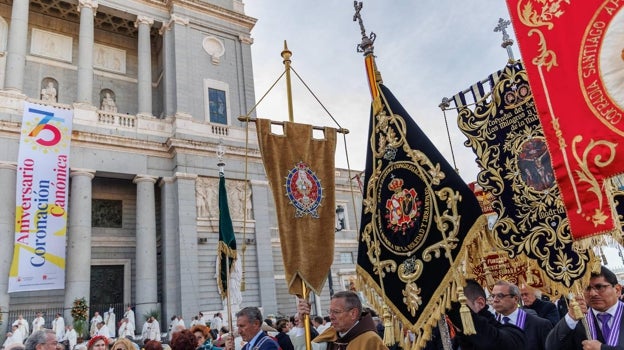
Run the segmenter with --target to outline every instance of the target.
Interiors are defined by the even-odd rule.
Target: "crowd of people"
[[[552,301],[541,297],[540,292],[525,285],[518,286],[502,280],[495,283],[489,295],[475,280],[467,280],[464,292],[476,333],[467,335],[463,333],[459,302],[454,304],[434,330],[425,350],[455,349],[500,349],[563,350],[624,349],[624,337],[619,338],[620,330],[624,328],[624,304],[621,300],[622,289],[614,273],[603,266],[600,271],[593,273],[586,288],[575,299],[581,312],[581,316],[567,305],[565,297]],[[210,319],[201,313],[194,317],[188,329],[181,315],[171,317],[168,332],[162,338],[158,321],[153,315],[147,319],[139,336],[135,334],[134,313],[130,306],[119,323],[118,338],[114,338],[98,312],[91,321],[95,328],[88,343],[80,346],[87,350],[164,350],[169,347],[173,350],[306,350],[304,321],[308,318],[313,350],[349,350],[364,349],[379,350],[388,349],[383,340],[383,326],[374,312],[364,308],[359,295],[351,291],[341,291],[332,296],[326,318],[310,315],[311,305],[305,300],[299,300],[294,314],[289,318],[263,318],[260,308],[247,306],[234,315],[235,332],[230,333],[228,327],[223,325],[222,313],[215,313]],[[38,313],[29,330],[29,324],[21,315],[15,320],[3,346],[5,350],[76,350],[76,334],[71,325],[65,325],[61,314],[56,314],[48,329],[42,313]],[[397,344],[391,349],[399,349]]]

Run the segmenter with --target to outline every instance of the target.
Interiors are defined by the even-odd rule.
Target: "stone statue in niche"
[[[41,100],[47,102],[57,102],[57,91],[54,85],[54,81],[48,81],[47,84],[41,91]]]
[[[117,107],[114,99],[109,92],[105,92],[104,96],[102,98],[100,109],[104,111],[113,113],[117,113]]]

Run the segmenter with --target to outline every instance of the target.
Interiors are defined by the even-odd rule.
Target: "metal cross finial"
[[[501,45],[502,47],[506,49],[508,54],[509,58],[510,61],[514,61],[513,53],[511,47],[510,47],[514,42],[510,37],[506,29],[512,23],[508,20],[504,20],[503,18],[499,18],[498,25],[494,28],[494,32],[502,32],[503,36],[503,41]]]
[[[365,56],[372,54],[374,49],[373,44],[376,37],[375,33],[371,32],[369,37],[366,33],[363,22],[361,17],[360,12],[363,6],[363,2],[354,1],[355,13],[353,17],[353,21],[358,21],[360,27],[362,38],[362,42],[357,45],[357,52],[363,52]]]

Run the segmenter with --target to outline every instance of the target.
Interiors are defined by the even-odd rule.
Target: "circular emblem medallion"
[[[395,162],[390,165],[380,174],[378,196],[377,200],[378,206],[374,220],[375,233],[386,248],[396,254],[409,255],[421,247],[425,240],[429,231],[431,197],[424,183],[419,177],[416,167],[411,162]]]
[[[286,194],[296,210],[295,216],[300,217],[310,215],[315,218],[319,218],[317,210],[321,203],[322,197],[322,189],[320,181],[314,171],[311,170],[306,163],[300,161],[295,167],[290,170],[286,179]]]

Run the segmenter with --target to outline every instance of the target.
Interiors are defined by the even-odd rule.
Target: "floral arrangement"
[[[85,335],[86,327],[86,321],[88,317],[88,306],[85,298],[84,297],[80,298],[76,298],[73,303],[71,310],[71,316],[74,322],[74,328],[76,332],[79,339]]]
[[[76,298],[73,303],[73,305],[71,309],[71,315],[74,321],[86,321],[88,316],[88,306],[84,297],[80,298]]]

